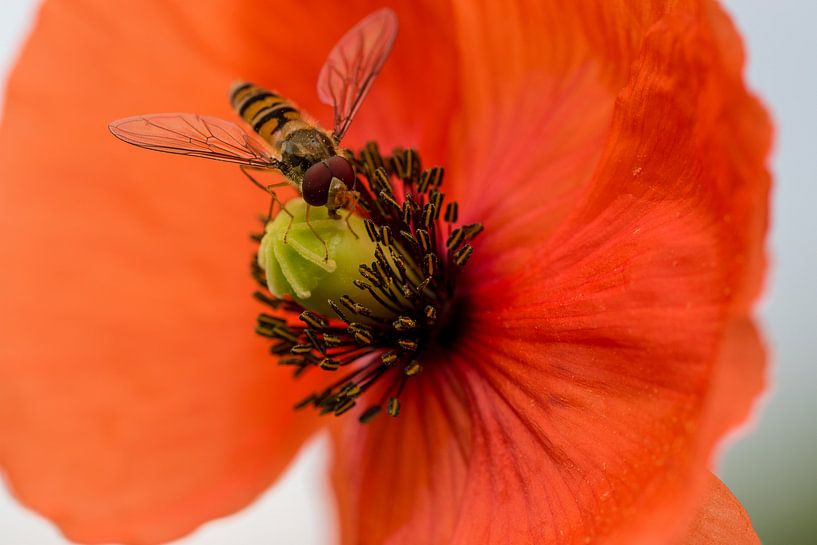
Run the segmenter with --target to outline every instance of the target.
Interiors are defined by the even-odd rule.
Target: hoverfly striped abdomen
[[[245,82],[235,85],[230,94],[231,103],[235,111],[265,140],[277,148],[287,135],[299,129],[310,127],[301,117],[300,111],[286,99],[275,93],[266,89]]]

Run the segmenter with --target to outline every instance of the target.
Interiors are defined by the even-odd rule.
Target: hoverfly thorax
[[[285,175],[297,183],[301,183],[307,170],[314,165],[336,155],[335,147],[329,136],[319,129],[311,128],[304,128],[291,132],[280,144],[281,160],[286,170]]]

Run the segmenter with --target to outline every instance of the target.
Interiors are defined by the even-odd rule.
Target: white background
[[[746,506],[766,545],[791,545],[808,542],[817,532],[814,510],[817,500],[817,423],[817,342],[817,160],[817,30],[817,3],[807,0],[726,0],[747,41],[750,62],[748,71],[749,85],[761,95],[773,112],[778,128],[777,143],[772,165],[776,176],[772,230],[773,270],[760,310],[775,362],[771,378],[773,386],[749,435],[731,448],[722,461],[720,474]],[[325,486],[326,441],[322,438],[310,444],[282,481],[251,507],[234,516],[210,523],[175,545],[272,544],[330,544],[335,522]],[[0,545],[67,545],[53,525],[17,504],[0,482]],[[4,78],[34,17],[34,0],[0,0],[0,82]]]

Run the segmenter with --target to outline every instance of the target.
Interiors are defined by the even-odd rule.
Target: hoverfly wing
[[[278,160],[272,157],[266,145],[258,138],[249,134],[235,123],[218,118],[188,113],[163,113],[137,116],[116,120],[108,125],[112,134],[123,141],[139,147],[169,153],[199,157],[245,165],[260,168],[279,168],[280,164]]]
[[[344,35],[331,51],[320,73],[317,86],[320,100],[334,108],[334,122],[333,137],[337,143],[342,139],[373,82],[389,55],[398,31],[398,22],[396,14],[390,8],[382,8],[363,19]]]

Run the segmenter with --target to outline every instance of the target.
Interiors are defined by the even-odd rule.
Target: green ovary
[[[342,295],[351,294],[355,301],[375,310],[382,308],[369,293],[354,286],[353,281],[360,278],[359,265],[374,262],[375,244],[368,238],[363,221],[359,216],[352,215],[347,223],[344,219],[330,219],[326,207],[309,207],[309,225],[306,221],[307,204],[299,197],[285,203],[286,209],[294,218],[282,211],[267,224],[258,254],[258,264],[265,271],[269,290],[277,297],[290,296],[306,309],[329,316],[335,316],[328,303],[329,298],[337,301]]]

